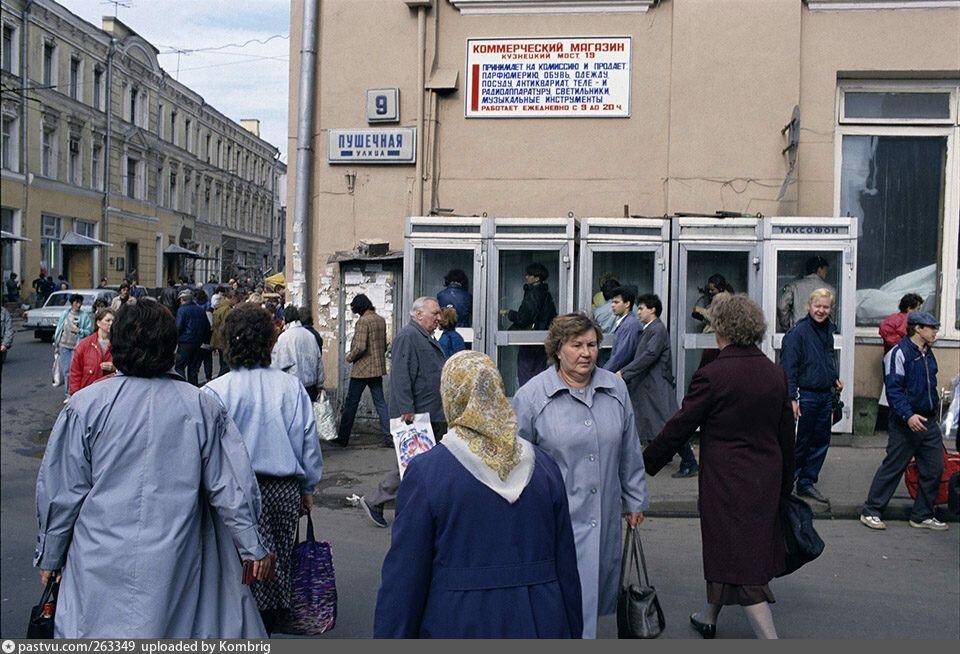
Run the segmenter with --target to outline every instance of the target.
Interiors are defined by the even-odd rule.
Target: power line
[[[275,34],[265,39],[250,39],[240,44],[234,43],[217,46],[204,47],[198,48],[181,48],[177,46],[156,44],[161,47],[170,48],[170,52],[162,52],[159,54],[166,54],[181,53],[188,54],[196,52],[209,52],[231,48],[243,48],[253,43],[264,45],[275,39],[289,39],[289,35],[283,34]]]

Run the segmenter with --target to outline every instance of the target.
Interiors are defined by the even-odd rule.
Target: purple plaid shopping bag
[[[283,633],[308,636],[318,636],[334,628],[337,614],[337,594],[331,548],[328,542],[316,542],[311,517],[308,513],[306,540],[299,543],[299,523],[297,530],[297,544],[293,551],[293,567],[291,583],[291,605],[289,613],[275,631]]]

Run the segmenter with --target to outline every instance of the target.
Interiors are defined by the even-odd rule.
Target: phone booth
[[[764,257],[768,270],[764,280],[763,305],[768,324],[768,332],[763,349],[775,361],[779,363],[783,337],[796,320],[807,314],[806,305],[811,291],[820,287],[830,288],[835,294],[834,308],[830,317],[840,331],[833,337],[839,374],[844,386],[841,397],[845,405],[843,419],[832,427],[834,432],[847,433],[852,432],[852,421],[855,327],[857,242],[859,235],[859,225],[856,217],[763,217],[762,232],[764,243]]]
[[[670,218],[622,218],[589,217],[580,219],[580,237],[577,308],[594,317],[605,330],[598,365],[602,365],[609,357],[613,342],[612,330],[616,317],[609,315],[609,309],[602,307],[602,281],[611,276],[618,281],[620,286],[631,288],[636,297],[648,293],[656,293],[663,304],[663,322],[668,324],[669,302]]]
[[[486,322],[488,353],[496,362],[503,378],[507,395],[511,397],[527,378],[546,367],[543,345],[547,334],[547,325],[539,320],[534,324],[517,319],[522,315],[545,316],[554,309],[557,315],[573,311],[575,277],[572,273],[578,226],[576,219],[569,218],[498,218],[494,220],[492,237],[488,242],[489,264],[487,271],[487,301]],[[542,271],[545,277],[539,285],[532,283],[536,280],[526,275],[531,266]]]
[[[491,220],[481,217],[409,217],[405,223],[403,313],[407,315],[414,300],[422,296],[439,297],[445,305],[448,295],[454,297],[459,305],[457,329],[469,349],[485,351],[483,327],[483,318],[486,314],[486,277],[484,273],[484,244],[492,225]],[[443,290],[453,286],[447,283],[451,278],[460,277],[461,272],[466,279],[455,292]]]
[[[682,398],[696,369],[714,358],[718,352],[709,312],[712,297],[719,292],[745,293],[761,304],[762,243],[759,217],[707,217],[683,215],[673,217],[672,233],[671,286],[673,297],[669,329],[673,336],[678,398]]]

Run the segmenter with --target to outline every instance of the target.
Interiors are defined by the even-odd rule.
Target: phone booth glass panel
[[[835,433],[852,431],[853,384],[856,296],[856,253],[859,230],[858,219],[851,217],[792,217],[764,217],[763,222],[764,258],[776,268],[764,280],[763,305],[768,324],[768,332],[762,349],[779,365],[784,335],[795,322],[806,316],[810,293],[817,288],[826,288],[835,294],[830,319],[835,325],[834,346],[838,373],[844,386],[841,396],[845,406],[843,419],[832,427]]]
[[[490,259],[488,288],[496,290],[496,297],[488,296],[487,328],[493,344],[491,355],[496,362],[503,378],[507,395],[512,396],[520,386],[547,366],[544,344],[547,335],[548,317],[572,311],[573,279],[570,270],[576,227],[574,219],[510,219],[496,219],[495,236],[489,243]],[[535,277],[526,273],[539,270],[545,277],[538,285]]]
[[[468,349],[483,349],[482,329],[476,329],[478,318],[481,323],[485,308],[485,281],[482,265],[482,258],[486,219],[450,217],[410,217],[406,225],[404,268],[404,315],[408,313],[414,299],[423,296],[437,297],[442,307],[449,304],[458,310],[457,332],[463,337]],[[446,281],[459,278],[461,271],[466,282],[457,288]]]
[[[711,360],[718,352],[715,336],[710,321],[710,305],[714,296],[721,292],[744,293],[760,303],[761,244],[758,218],[731,218],[679,217],[674,219],[673,231],[672,290],[674,296],[671,327],[675,345],[674,354],[676,368],[678,399],[682,399],[697,368]]]

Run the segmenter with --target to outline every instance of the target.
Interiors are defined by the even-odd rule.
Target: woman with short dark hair
[[[269,312],[255,304],[245,303],[232,308],[224,320],[223,335],[230,371],[204,385],[204,391],[217,398],[240,430],[259,484],[263,505],[259,524],[266,546],[277,555],[276,579],[254,583],[252,589],[268,633],[272,633],[285,612],[290,608],[290,584],[293,572],[292,554],[298,517],[309,512],[312,506],[312,496],[321,476],[323,467],[312,403],[302,384],[293,376],[271,367],[271,351],[277,336]]]
[[[785,373],[758,348],[767,328],[761,308],[746,295],[718,294],[711,304],[711,317],[720,354],[712,363],[696,370],[680,409],[643,452],[647,473],[655,476],[699,428],[701,462],[699,488],[703,564],[707,599],[703,610],[690,616],[691,625],[704,638],[715,638],[718,613],[724,605],[742,605],[757,638],[777,638],[770,605],[775,600],[768,582],[785,571],[784,531],[779,516],[779,497],[790,492],[793,482],[794,426]]]
[[[64,387],[65,394],[68,398],[71,392],[69,378],[74,351],[80,341],[90,335],[94,330],[90,312],[82,310],[83,296],[77,293],[72,293],[69,298],[69,306],[60,317],[56,326],[53,340],[55,353],[58,361],[61,382]]]
[[[242,585],[241,558],[252,561],[255,576],[265,578],[267,550],[259,537],[260,492],[242,439],[221,405],[172,373],[177,333],[173,316],[158,302],[140,302],[121,308],[111,329],[114,363],[121,373],[95,383],[71,398],[53,428],[38,475],[36,495],[39,529],[34,564],[40,568],[41,584],[63,571],[54,631],[57,638],[262,638],[266,635],[249,589]]]

